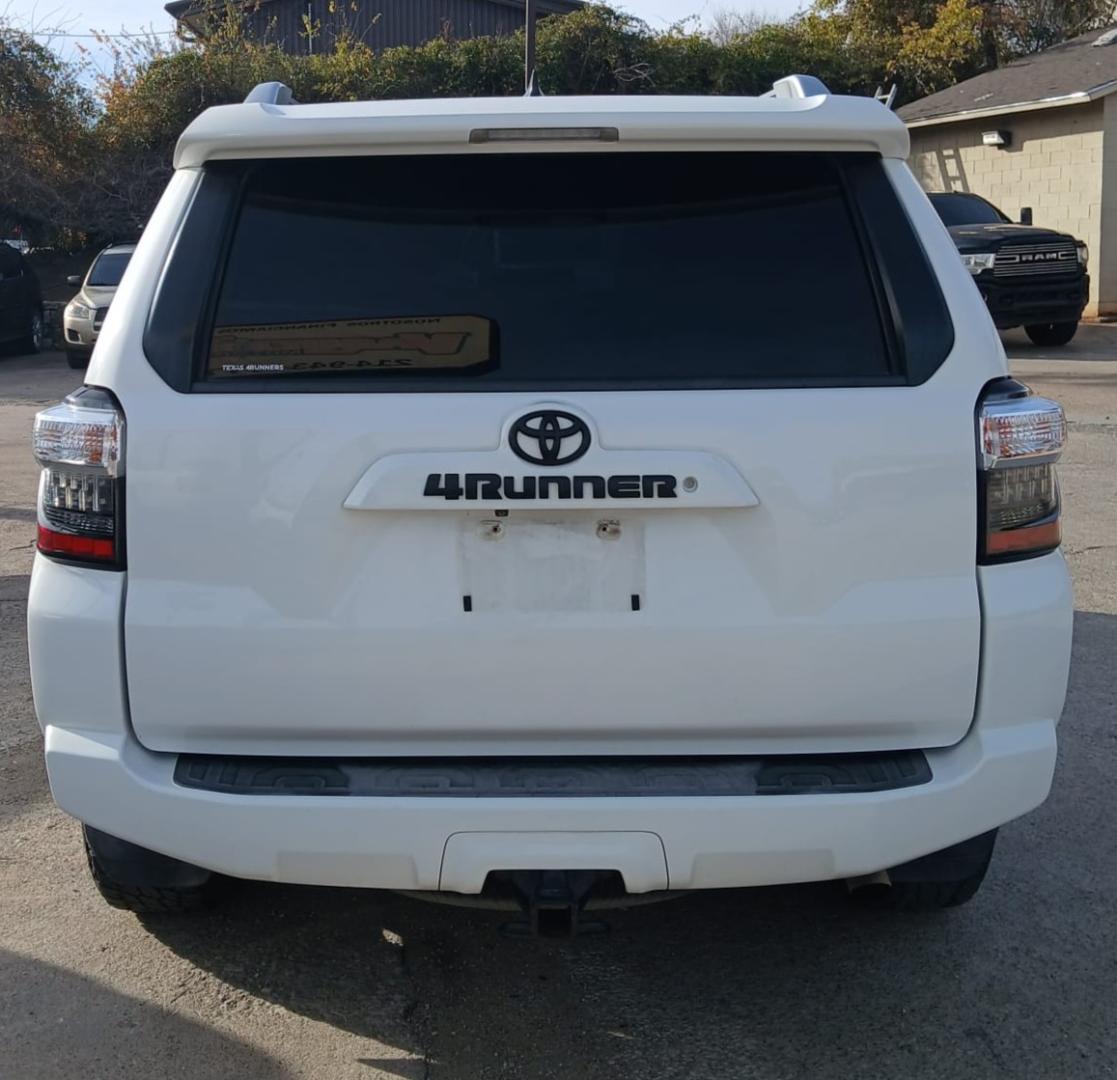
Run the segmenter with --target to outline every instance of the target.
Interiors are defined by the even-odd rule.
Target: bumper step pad
[[[173,773],[178,786],[235,795],[492,798],[497,797],[755,796],[849,794],[883,791],[920,785],[932,780],[931,769],[922,750],[848,754],[667,758],[663,757],[383,759],[357,758],[284,758],[182,754]]]

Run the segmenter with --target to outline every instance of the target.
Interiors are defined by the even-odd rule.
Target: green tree
[[[915,20],[901,26],[894,59],[888,63],[888,76],[897,80],[903,88],[905,100],[935,92],[975,72],[982,52],[981,13],[969,0],[947,0],[937,8],[927,26]]]
[[[0,227],[6,231],[19,225],[33,242],[54,238],[57,233],[77,229],[80,213],[75,211],[76,182],[91,152],[90,140],[94,101],[81,85],[73,68],[29,35],[0,19]]]
[[[458,41],[448,33],[421,46],[373,51],[341,25],[326,49],[298,57],[245,35],[243,5],[217,0],[201,40],[182,40],[168,48],[149,42],[130,43],[115,52],[112,73],[98,81],[95,95],[84,90],[78,70],[0,20],[0,227],[19,221],[43,238],[124,239],[141,229],[169,175],[174,144],[184,127],[206,107],[240,101],[260,81],[281,80],[304,102],[444,96],[503,96],[523,93],[523,33]],[[548,94],[754,94],[766,92],[774,80],[795,71],[819,76],[837,93],[872,94],[878,85],[899,84],[901,102],[939,89],[1011,57],[1042,47],[1105,19],[1095,0],[815,0],[813,8],[781,22],[723,16],[709,34],[688,20],[659,33],[632,17],[593,3],[569,15],[539,20],[537,57],[539,80]],[[328,0],[350,6],[369,0]]]
[[[941,89],[980,70],[982,13],[973,0],[819,0],[802,20],[804,34],[826,44],[827,50],[845,57],[845,71],[861,92],[871,92],[874,85],[897,83],[900,103]]]
[[[1099,29],[1114,21],[1114,8],[1112,0],[977,0],[982,16],[985,67],[994,67],[1020,56],[1044,50],[1093,29]]]

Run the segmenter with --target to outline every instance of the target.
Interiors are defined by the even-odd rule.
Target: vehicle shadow
[[[168,948],[237,987],[315,1020],[423,1055],[420,1062],[364,1061],[394,1075],[462,1080],[606,1077],[613,1080],[833,1077],[1048,1077],[1110,1075],[1117,1049],[1112,996],[1117,859],[1117,797],[1107,775],[1112,754],[1112,708],[1117,696],[1117,616],[1079,612],[1070,695],[1062,728],[1061,775],[1045,807],[1002,830],[990,878],[970,906],[931,915],[890,914],[851,903],[841,883],[713,892],[609,914],[610,933],[568,941],[516,940],[500,935],[504,914],[449,907],[385,893],[241,883],[225,909],[203,920],[148,919],[146,925]]]
[[[402,1077],[488,1078],[685,1078],[931,1075],[931,1062],[951,1062],[947,1075],[985,1077],[1001,1073],[1014,1054],[1011,1037],[980,1003],[995,984],[999,965],[991,954],[987,927],[999,904],[931,917],[887,916],[858,909],[833,885],[710,893],[608,915],[610,933],[568,941],[512,940],[499,933],[506,916],[372,893],[245,885],[231,909],[204,924],[151,919],[145,924],[166,946],[234,985],[317,1021],[397,1047],[414,1047],[422,1062],[365,1059],[365,1064]]]
[[[405,954],[399,938],[390,928],[395,924],[394,907],[401,899],[376,890],[339,889],[232,882],[218,909],[193,917],[150,915],[141,917],[146,929],[176,953],[227,982],[258,997],[350,1033],[403,1047],[414,1042],[409,1018],[416,1004],[406,991]]]
[[[1112,324],[1092,323],[1083,323],[1070,343],[1058,347],[1040,346],[1031,342],[1022,328],[1000,331],[1000,335],[1006,351],[1012,359],[1024,359],[1098,361],[1117,360],[1117,326]]]
[[[110,1078],[141,1075],[170,1080],[197,1080],[202,1077],[250,1077],[254,1080],[282,1080],[291,1075],[270,1056],[226,1034],[173,1014],[158,1004],[123,995],[98,982],[44,962],[0,949],[0,1076],[14,1080],[45,1080]],[[134,1070],[142,1062],[142,1073]]]

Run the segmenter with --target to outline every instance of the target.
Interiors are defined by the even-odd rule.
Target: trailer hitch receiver
[[[569,938],[588,933],[599,933],[607,930],[607,924],[599,920],[588,920],[583,917],[586,904],[598,884],[614,876],[612,872],[596,870],[532,870],[510,872],[508,876],[524,917],[504,925],[503,932],[511,936],[536,936],[554,938]]]

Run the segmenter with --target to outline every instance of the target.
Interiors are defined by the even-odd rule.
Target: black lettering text
[[[640,477],[636,475],[615,475],[608,478],[608,495],[613,498],[639,498],[641,492]]]
[[[503,479],[503,489],[504,497],[511,500],[524,499],[534,499],[536,495],[536,478],[530,476],[518,478],[522,489],[516,491],[516,478],[506,475]]]
[[[481,499],[500,500],[501,496],[500,488],[501,478],[498,474],[465,474],[465,497],[470,500]]]
[[[571,482],[569,477],[560,475],[538,476],[538,496],[542,499],[551,497],[548,488],[555,487],[557,499],[569,499],[571,495]]]
[[[584,492],[587,485],[591,488],[590,498],[605,498],[606,488],[605,479],[600,476],[575,476],[572,481],[572,494],[574,498],[586,498]]]
[[[649,474],[642,476],[642,493],[644,498],[676,498],[676,476]]]
[[[462,491],[460,481],[460,474],[453,474],[437,474],[429,474],[427,478],[423,493],[426,496],[440,496],[449,500],[456,500],[461,498]]]

